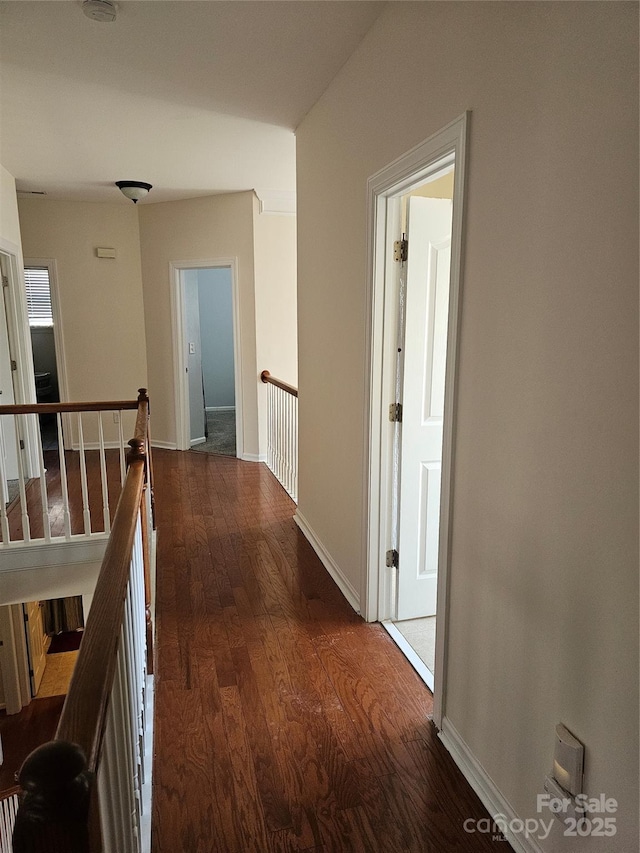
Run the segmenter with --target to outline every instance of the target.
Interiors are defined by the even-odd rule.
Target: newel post
[[[89,853],[90,847],[88,823],[92,775],[88,770],[85,754],[79,745],[62,741],[51,741],[35,749],[25,760],[19,773],[18,781],[23,790],[13,833],[13,853]]]

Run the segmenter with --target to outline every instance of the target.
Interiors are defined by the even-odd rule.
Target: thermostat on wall
[[[112,258],[112,259],[116,258],[116,248],[96,248],[96,254],[98,258]]]

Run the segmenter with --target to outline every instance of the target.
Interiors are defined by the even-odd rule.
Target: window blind
[[[53,326],[53,322],[50,287],[49,270],[45,267],[30,267],[25,269],[25,278],[29,326]]]

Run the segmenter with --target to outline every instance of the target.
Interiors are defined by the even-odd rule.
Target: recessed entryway
[[[219,259],[212,261],[187,261],[171,263],[173,281],[172,296],[176,390],[176,428],[178,448],[242,457],[242,383],[235,259]]]

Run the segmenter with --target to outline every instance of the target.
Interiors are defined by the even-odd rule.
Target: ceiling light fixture
[[[147,195],[152,186],[151,184],[143,182],[130,180],[128,181],[117,181],[115,184],[127,198],[136,203]]]
[[[117,9],[115,3],[110,0],[84,0],[82,6],[82,10],[85,15],[93,20],[100,22],[112,22],[116,19]]]

